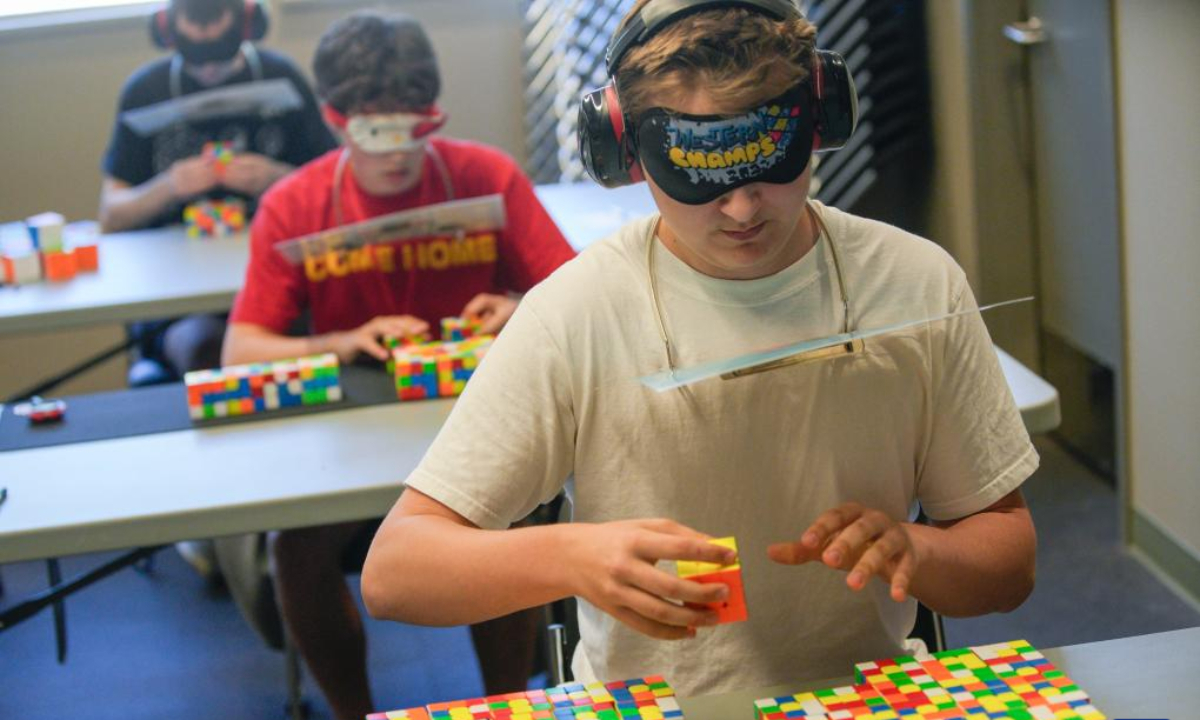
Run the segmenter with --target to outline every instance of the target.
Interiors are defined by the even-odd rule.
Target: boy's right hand
[[[215,187],[219,181],[216,163],[210,158],[202,156],[196,156],[175,161],[167,171],[171,192],[174,198],[179,201],[184,201],[207,192]]]
[[[680,578],[654,566],[658,560],[688,560],[727,564],[736,560],[736,554],[730,549],[711,544],[709,536],[667,519],[646,519],[579,525],[571,547],[574,592],[628,626],[648,636],[661,639],[681,639],[695,636],[695,627],[717,624],[716,612],[685,607],[680,602],[703,604],[721,602],[727,598],[728,586],[718,583],[700,583]]]
[[[352,362],[360,353],[366,353],[385,363],[389,356],[389,351],[380,341],[385,337],[390,336],[398,338],[423,334],[429,332],[429,324],[425,321],[410,315],[380,316],[374,318],[356,329],[332,333],[327,336],[328,350],[337,354],[341,362],[346,363]]]

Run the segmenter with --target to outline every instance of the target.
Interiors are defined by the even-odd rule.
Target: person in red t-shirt
[[[440,84],[434,52],[420,24],[406,16],[360,13],[335,23],[321,38],[314,59],[314,72],[326,119],[338,132],[346,146],[316,159],[276,184],[263,198],[251,229],[251,255],[245,283],[232,310],[221,361],[231,364],[333,352],[345,363],[363,353],[386,360],[383,337],[424,333],[441,317],[463,315],[480,319],[483,332],[498,332],[516,309],[515,293],[524,293],[575,254],[534,194],[531,184],[509,157],[492,147],[429,135],[446,119],[436,105]],[[362,623],[341,573],[342,554],[374,523],[347,524],[278,532],[272,539],[275,581],[285,624],[338,718],[360,718],[372,710]],[[492,194],[502,194],[506,218],[504,229],[459,237],[414,239],[313,257],[295,266],[275,247],[282,242],[334,227],[425,205]],[[532,664],[536,616],[527,612],[471,626],[488,693],[524,690]],[[305,309],[309,314],[309,335],[297,338],[285,334]]]

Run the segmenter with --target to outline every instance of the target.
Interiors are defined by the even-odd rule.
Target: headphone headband
[[[259,0],[244,0],[240,3],[241,11],[240,21],[235,14],[234,23],[241,23],[241,36],[243,41],[255,42],[265,38],[269,25],[269,19],[263,3]],[[155,47],[165,50],[173,50],[176,46],[175,30],[174,25],[175,15],[178,11],[173,0],[169,1],[150,15],[149,30],[152,43]]]
[[[705,10],[723,7],[745,7],[782,20],[791,17],[799,18],[803,16],[792,0],[651,0],[613,37],[606,50],[606,68],[610,77],[615,76],[616,68],[624,54],[633,46],[642,44],[659,31],[686,15]]]

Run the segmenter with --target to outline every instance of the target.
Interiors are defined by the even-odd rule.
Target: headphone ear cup
[[[246,0],[244,14],[245,19],[244,26],[243,39],[249,41],[258,41],[264,39],[269,29],[269,17],[264,4],[261,0]]]
[[[854,132],[858,119],[858,98],[853,78],[841,55],[833,51],[817,50],[814,67],[810,77],[811,94],[814,104],[814,151],[831,151],[843,147]]]
[[[157,48],[163,50],[170,50],[174,48],[174,41],[172,29],[172,23],[169,10],[165,6],[149,15],[149,34],[152,44]]]
[[[577,137],[581,159],[585,170],[590,177],[604,187],[613,188],[630,184],[641,179],[640,172],[626,132],[624,118],[614,86],[611,81],[603,87],[585,94],[581,101],[577,125]],[[637,169],[631,174],[631,168]]]

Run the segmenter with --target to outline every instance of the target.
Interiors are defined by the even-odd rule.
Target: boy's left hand
[[[919,564],[918,554],[910,534],[904,525],[882,512],[854,502],[850,502],[822,513],[797,541],[774,544],[768,547],[768,555],[774,561],[782,564],[797,565],[818,560],[830,568],[848,571],[847,586],[856,591],[863,589],[872,576],[878,576],[891,585],[891,598],[899,603],[908,597],[908,589]]]
[[[518,300],[506,295],[501,295],[482,293],[475,296],[463,309],[462,316],[476,320],[480,323],[479,334],[494,334],[499,332],[509,320],[517,308]]]
[[[291,167],[260,154],[252,153],[237,153],[224,169],[221,178],[221,184],[230,189],[252,197],[258,197],[264,192],[277,180],[287,173]]]

